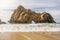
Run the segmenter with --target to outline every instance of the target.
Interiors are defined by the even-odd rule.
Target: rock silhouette
[[[6,23],[1,21],[1,18],[0,20],[0,24],[6,24]]]
[[[24,8],[21,4],[14,12],[11,17],[10,21],[8,22],[13,23],[31,23],[33,21],[36,23],[56,23],[53,18],[50,14],[46,12],[38,13],[35,12],[30,9],[28,9]]]

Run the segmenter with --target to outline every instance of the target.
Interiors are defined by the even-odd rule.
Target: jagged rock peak
[[[18,9],[25,9],[21,4],[19,7],[18,5]]]

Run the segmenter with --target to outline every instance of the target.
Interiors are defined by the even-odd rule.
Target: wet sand
[[[0,40],[60,40],[60,32],[0,32]]]

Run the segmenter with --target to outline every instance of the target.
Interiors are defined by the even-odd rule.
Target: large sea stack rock
[[[33,21],[36,23],[55,23],[55,22],[52,16],[48,13],[47,12],[37,13],[33,11],[30,10],[32,9],[26,9],[22,6],[19,6],[14,12],[11,17],[10,21],[8,22],[13,23],[31,23]]]

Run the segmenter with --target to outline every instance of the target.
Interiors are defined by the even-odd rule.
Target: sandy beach
[[[60,32],[0,32],[0,40],[60,40]]]

